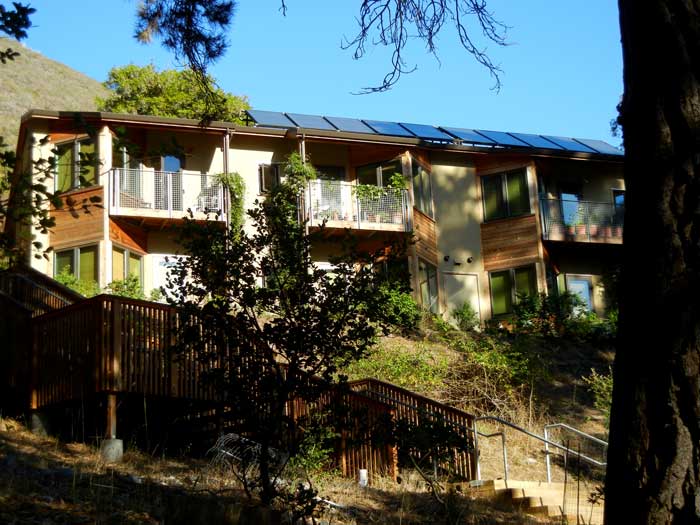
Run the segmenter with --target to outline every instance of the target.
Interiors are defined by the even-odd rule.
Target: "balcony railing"
[[[621,243],[624,223],[624,208],[609,203],[558,199],[540,198],[540,207],[542,231],[544,240],[584,242],[605,243]]]
[[[111,173],[109,202],[110,206],[110,214],[131,216],[165,218],[181,218],[188,215],[188,210],[192,211],[196,217],[202,218],[207,214],[211,214],[219,220],[225,220],[224,210],[223,189],[212,175],[184,171],[178,172],[157,171],[148,169],[113,169]]]
[[[365,192],[358,190],[358,186],[352,182],[319,180],[310,181],[305,192],[303,202],[305,217],[309,226],[320,226],[325,223],[327,228],[345,228],[365,230],[378,230],[408,232],[412,230],[411,207],[407,189],[379,188],[375,191]]]

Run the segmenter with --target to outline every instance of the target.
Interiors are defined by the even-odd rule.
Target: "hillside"
[[[90,111],[96,109],[95,96],[105,96],[108,91],[101,83],[61,63],[50,59],[11,40],[0,38],[0,48],[12,47],[21,53],[15,60],[0,65],[0,134],[5,142],[14,149],[21,115],[30,108],[45,109],[78,110]]]

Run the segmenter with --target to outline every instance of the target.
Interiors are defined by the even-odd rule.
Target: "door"
[[[583,303],[583,311],[577,313],[583,313],[593,311],[592,294],[591,289],[592,287],[591,278],[586,276],[577,276],[567,275],[566,279],[567,285],[567,291],[572,294],[579,296]]]
[[[444,296],[445,318],[451,323],[455,322],[452,318],[452,312],[460,308],[466,303],[470,304],[473,310],[479,317],[481,321],[478,279],[476,274],[442,273]]]

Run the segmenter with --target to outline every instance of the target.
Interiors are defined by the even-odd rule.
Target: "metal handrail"
[[[554,423],[544,426],[544,438],[549,442],[548,430],[556,428],[562,428],[588,440],[603,446],[607,449],[608,443],[602,440],[564,423]],[[547,442],[545,442],[545,451],[547,474],[548,483],[551,478],[551,464],[550,459],[549,446]],[[606,467],[608,462],[599,462],[591,458],[584,456],[577,452],[577,455],[590,463],[600,467]]]
[[[540,436],[515,424],[496,416],[482,416],[474,419],[474,427],[473,431],[477,470],[477,479],[481,480],[480,461],[480,456],[478,444],[478,436],[487,437],[492,437],[500,434],[498,433],[487,435],[477,431],[477,423],[480,421],[491,420],[523,433],[532,438],[540,441],[545,444],[545,452],[547,459],[547,483],[551,483],[551,473],[549,459],[549,446],[559,449],[569,454],[573,454],[588,463],[600,467],[605,467],[608,463],[598,461],[559,443],[549,440],[547,434],[548,429],[556,427],[562,427],[573,431],[581,436],[607,446],[607,443],[601,440],[563,423],[557,423],[545,426],[545,436]],[[508,471],[507,466],[507,454],[505,442],[505,435],[502,435],[504,463],[505,467],[505,479],[507,480]]]

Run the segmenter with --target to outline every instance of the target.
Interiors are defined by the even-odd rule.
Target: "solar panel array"
[[[437,126],[339,117],[328,117],[312,115],[255,110],[247,110],[248,119],[258,126],[286,128],[294,127],[323,130],[414,138],[437,143],[466,143],[481,147],[519,149],[543,149],[581,153],[613,155],[621,156],[624,152],[603,141],[590,139],[579,139],[555,136]]]

